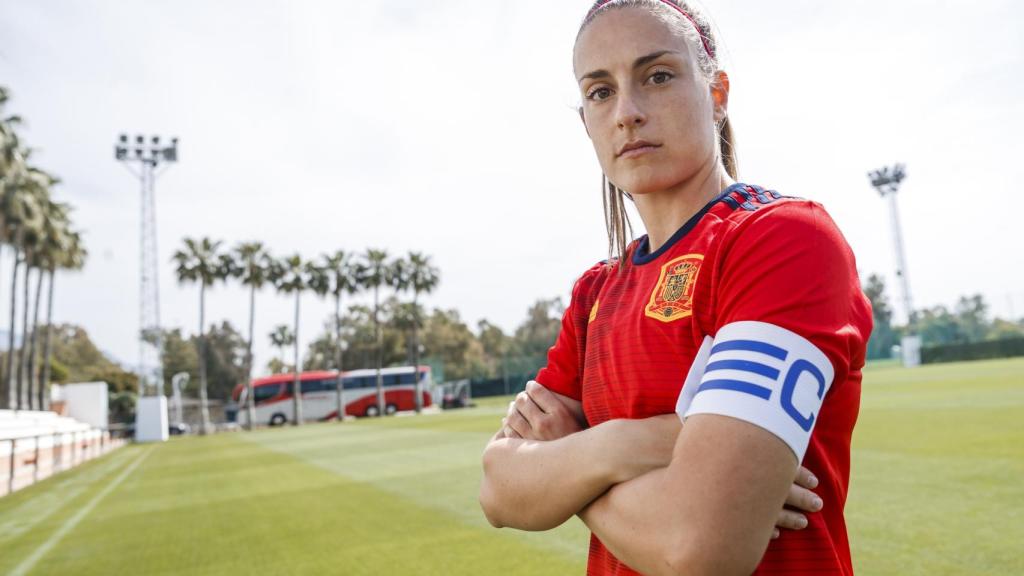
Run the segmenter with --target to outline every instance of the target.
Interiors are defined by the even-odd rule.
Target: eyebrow
[[[659,50],[637,58],[634,62],[632,66],[634,70],[646,65],[655,60],[667,54],[680,54],[680,52],[673,50]],[[612,75],[606,69],[600,69],[588,73],[582,76],[578,79],[578,83],[588,79],[606,78]]]

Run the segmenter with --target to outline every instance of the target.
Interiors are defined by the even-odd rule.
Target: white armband
[[[834,370],[826,355],[808,340],[789,330],[764,322],[744,321],[725,325],[712,340],[708,336],[698,352],[677,403],[677,412],[683,419],[695,414],[718,414],[750,422],[776,435],[790,447],[798,461],[802,461],[821,406],[834,378]]]

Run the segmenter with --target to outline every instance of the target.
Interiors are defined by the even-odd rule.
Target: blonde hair
[[[671,28],[674,32],[688,40],[701,72],[708,81],[713,81],[720,68],[718,45],[710,20],[693,4],[684,0],[598,0],[593,5],[580,26],[577,38],[597,16],[609,10],[631,7],[647,9]],[[625,201],[630,195],[602,175],[602,192],[605,220],[608,237],[609,258],[617,257],[621,263],[632,237],[632,228],[626,209]],[[733,130],[728,115],[715,126],[719,144],[718,151],[722,165],[731,178],[738,179],[738,165]]]

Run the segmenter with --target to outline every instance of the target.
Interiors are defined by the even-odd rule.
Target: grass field
[[[582,574],[588,533],[576,520],[550,533],[530,534],[489,528],[476,505],[480,452],[501,416],[505,399],[488,399],[472,409],[441,414],[181,439],[157,446],[133,446],[0,500],[0,574],[148,574],[416,574],[433,575]],[[866,371],[861,416],[855,433],[852,486],[847,513],[858,574],[955,574],[1024,575],[1024,359],[930,366],[911,371],[885,366]]]

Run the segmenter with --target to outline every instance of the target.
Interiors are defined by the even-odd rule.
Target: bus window
[[[255,404],[259,404],[278,395],[280,391],[280,385],[265,385],[263,386],[257,386],[253,388],[254,398]]]

